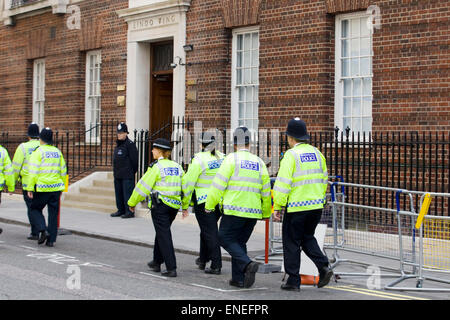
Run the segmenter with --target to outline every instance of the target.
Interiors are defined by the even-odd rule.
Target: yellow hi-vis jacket
[[[183,178],[184,194],[183,199],[183,209],[188,209],[194,190],[195,192],[197,204],[201,204],[206,202],[207,192],[212,183],[212,181],[217,172],[220,167],[224,157],[222,153],[215,151],[215,155],[212,155],[211,151],[204,151],[196,154],[192,160],[186,173]]]
[[[12,163],[14,171],[14,178],[16,182],[21,181],[23,189],[27,188],[29,177],[27,173],[28,171],[28,165],[31,155],[40,145],[39,139],[34,139],[23,143],[18,146],[15,152]]]
[[[256,219],[267,218],[271,216],[271,207],[270,178],[265,164],[260,158],[246,150],[241,150],[226,156],[214,179],[211,186],[208,191],[205,209],[213,211],[223,196],[223,206],[224,214]]]
[[[288,150],[285,154],[280,164],[280,168],[275,182],[273,191],[274,197],[274,210],[278,210],[287,205],[287,212],[295,212],[319,209],[324,207],[328,176],[327,167],[325,158],[318,149],[308,144],[298,144],[293,148]]]
[[[139,180],[134,189],[132,194],[127,203],[131,207],[135,207],[138,203],[142,201],[153,192],[158,192],[158,198],[165,204],[175,209],[180,209],[182,204],[182,179],[184,172],[181,166],[172,160],[160,158],[152,167],[149,167],[143,177]],[[151,200],[150,198],[148,205],[151,209]]]
[[[9,155],[7,151],[4,147],[0,146],[0,191],[1,191],[5,188],[7,188],[9,192],[13,192],[15,188],[14,175],[14,173],[11,161]]]
[[[40,145],[32,154],[28,163],[28,168],[23,169],[29,176],[27,187],[23,189],[27,191],[48,192],[64,191],[65,187],[65,181],[67,173],[67,167],[63,155],[59,149],[50,145]]]

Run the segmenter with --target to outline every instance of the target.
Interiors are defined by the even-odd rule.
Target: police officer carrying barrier
[[[28,127],[27,133],[28,141],[20,144],[17,148],[14,155],[12,164],[14,169],[14,176],[16,183],[21,181],[22,187],[23,198],[27,207],[27,213],[28,217],[31,227],[31,232],[27,239],[32,240],[38,240],[39,233],[35,226],[32,222],[31,213],[31,207],[32,199],[28,197],[28,193],[25,189],[28,184],[29,177],[27,173],[28,171],[28,164],[32,153],[40,146],[39,137],[39,126],[35,123],[31,123]]]
[[[0,145],[0,195],[2,191],[7,189],[10,193],[14,192],[15,186],[14,177],[14,173],[11,161],[8,152],[4,147]],[[0,234],[3,231],[0,227]]]
[[[128,202],[129,210],[134,213],[136,205],[150,195],[149,208],[151,208],[151,215],[156,234],[155,239],[153,255],[153,260],[147,264],[154,272],[160,272],[163,276],[172,277],[177,277],[176,269],[177,265],[170,227],[178,212],[182,205],[182,179],[184,172],[181,166],[177,163],[168,159],[172,149],[170,142],[165,139],[159,138],[154,141],[152,151],[153,157],[158,160],[153,166],[149,167],[144,176],[138,181]],[[161,272],[161,266],[164,262],[166,266],[166,271]]]
[[[223,197],[223,208],[224,214],[221,219],[219,230],[219,239],[221,246],[232,256],[232,279],[228,282],[232,286],[249,288],[255,283],[255,274],[258,270],[259,264],[248,257],[246,244],[250,237],[258,219],[269,218],[271,214],[271,206],[270,179],[266,166],[262,160],[249,152],[250,138],[250,131],[245,127],[238,127],[234,133],[234,144],[235,152],[227,155],[217,173],[207,194],[207,199],[205,207],[207,213],[212,212]]]
[[[200,248],[199,257],[196,262],[200,269],[209,274],[220,274],[222,266],[221,251],[218,236],[218,230],[217,223],[222,215],[218,204],[212,213],[205,213],[205,205],[207,197],[207,192],[223,160],[224,155],[215,149],[215,137],[204,133],[201,142],[202,143],[203,151],[195,155],[190,164],[187,172],[183,178],[184,193],[183,202],[183,208],[187,207],[193,198],[194,212],[200,228]],[[211,259],[211,267],[205,269],[206,263]],[[187,209],[184,209],[184,215],[187,215]]]
[[[283,215],[282,230],[283,254],[285,271],[288,275],[287,283],[280,285],[283,290],[300,291],[300,255],[302,249],[319,270],[319,277],[318,288],[322,287],[328,284],[333,274],[332,270],[328,267],[329,261],[320,249],[314,234],[316,227],[320,221],[325,201],[328,177],[326,159],[318,149],[308,144],[310,137],[307,132],[306,123],[298,118],[289,121],[287,127],[288,143],[291,148],[284,154],[273,190],[274,198],[274,220],[279,221],[281,208],[287,205],[287,212]]]
[[[65,188],[65,180],[67,173],[67,167],[63,155],[59,149],[51,145],[53,142],[53,133],[51,129],[47,127],[42,129],[40,133],[40,146],[32,153],[28,163],[28,168],[25,168],[25,174],[29,177],[27,185],[24,189],[28,191],[28,197],[32,199],[31,208],[31,216],[33,224],[39,233],[38,244],[46,242],[46,246],[53,247],[57,238],[58,220],[58,216],[60,208],[60,199],[61,193]],[[48,208],[48,229],[46,226],[45,219],[42,212],[46,205]]]

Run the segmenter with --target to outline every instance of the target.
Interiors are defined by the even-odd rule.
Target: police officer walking
[[[250,131],[245,127],[238,127],[234,133],[234,146],[235,152],[227,155],[217,173],[207,194],[207,199],[205,207],[207,213],[212,212],[223,197],[223,206],[224,214],[221,220],[219,230],[219,239],[221,246],[232,256],[232,279],[228,282],[232,286],[249,288],[255,283],[255,274],[258,270],[259,264],[248,257],[246,244],[250,237],[258,219],[269,218],[271,214],[270,178],[265,164],[259,157],[249,152],[250,140]]]
[[[27,239],[32,240],[38,240],[39,233],[35,226],[32,222],[31,213],[31,207],[32,199],[28,197],[28,193],[25,189],[28,184],[29,177],[27,173],[28,171],[28,164],[32,153],[40,146],[39,137],[39,126],[35,123],[31,123],[28,127],[27,134],[28,138],[28,142],[23,143],[18,146],[15,152],[12,164],[14,169],[14,177],[16,182],[21,182],[22,188],[23,198],[27,207],[27,213],[28,217],[31,227],[31,232]]]
[[[170,156],[172,148],[170,143],[167,139],[157,138],[153,144],[152,153],[154,158],[159,160],[151,167],[150,166],[145,174],[139,181],[133,191],[128,203],[131,212],[135,212],[135,206],[140,202],[150,195],[149,208],[151,208],[151,215],[156,234],[153,255],[153,260],[147,264],[154,272],[160,272],[163,276],[172,277],[177,277],[176,269],[177,265],[170,227],[178,212],[182,205],[182,179],[184,172],[181,166],[177,163],[168,159]],[[166,266],[166,271],[161,272],[161,266],[164,262]]]
[[[14,177],[14,173],[10,158],[8,152],[4,147],[0,145],[0,194],[5,189],[7,189],[10,193],[14,192],[15,186]],[[0,227],[0,234],[3,231]]]
[[[135,184],[135,175],[138,169],[138,152],[135,143],[127,137],[128,131],[127,125],[122,121],[117,128],[117,145],[114,151],[113,164],[114,185],[117,210],[116,212],[111,214],[111,217],[134,218],[134,213],[128,210],[127,202],[131,195]]]
[[[187,172],[183,178],[184,193],[183,202],[183,208],[187,208],[193,198],[194,209],[195,215],[200,227],[200,248],[199,257],[196,262],[200,269],[209,274],[220,274],[222,266],[221,252],[218,235],[218,230],[217,223],[222,215],[218,204],[212,213],[205,213],[205,205],[207,197],[207,192],[223,160],[224,155],[215,149],[215,137],[204,134],[201,140],[203,151],[195,155],[190,164]],[[211,259],[211,267],[205,269],[206,263]],[[188,214],[187,209],[184,209],[184,215]]]
[[[65,178],[67,174],[67,167],[63,155],[59,149],[51,145],[53,142],[53,131],[49,128],[43,128],[39,136],[40,138],[40,146],[32,154],[29,160],[28,167],[25,174],[29,176],[28,183],[25,188],[28,192],[28,197],[32,199],[31,208],[31,216],[33,224],[39,233],[38,244],[46,242],[46,246],[53,247],[57,237],[58,219],[61,192],[65,189]],[[46,205],[48,208],[48,229],[46,226],[45,219],[42,212]]]
[[[280,285],[282,290],[299,291],[301,282],[300,275],[300,254],[302,249],[319,270],[319,277],[318,288],[322,287],[328,284],[333,274],[332,270],[328,267],[329,261],[320,248],[314,235],[316,227],[320,221],[325,201],[328,177],[326,159],[318,149],[308,144],[310,137],[307,132],[306,123],[298,118],[289,121],[287,128],[288,143],[291,148],[285,154],[280,164],[280,168],[274,186],[274,221],[280,221],[280,210],[287,205],[287,213],[283,215],[282,230],[283,254],[285,271],[289,276],[285,284]]]

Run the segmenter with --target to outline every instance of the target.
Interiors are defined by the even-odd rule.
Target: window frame
[[[247,34],[258,33],[258,83],[249,85],[256,87],[257,91],[258,100],[257,107],[259,109],[259,83],[260,53],[260,30],[259,26],[251,26],[253,27],[238,28],[233,30],[232,35],[232,53],[231,88],[231,128],[233,132],[239,125],[239,88],[244,86],[237,85],[237,56],[238,52],[237,48],[238,40],[238,36]],[[250,128],[252,133],[256,133],[258,129],[259,125],[259,110],[258,111],[258,119],[257,117],[258,124],[257,128]]]
[[[92,129],[92,114],[93,110],[92,99],[97,97],[98,101],[98,124],[100,123],[101,115],[101,85],[102,81],[101,74],[102,59],[101,50],[86,51],[86,71],[85,82],[85,119],[86,141],[87,142],[99,143],[100,141],[99,130],[94,135],[88,134],[88,130]],[[92,79],[90,73],[92,67],[91,63],[91,59],[92,55],[98,57],[99,61],[98,74],[98,78]],[[90,89],[91,83],[99,86],[99,90],[98,94],[91,95],[91,91]],[[95,77],[95,71],[94,74]]]
[[[341,62],[342,56],[342,44],[341,40],[342,30],[342,21],[345,20],[358,19],[365,18],[370,19],[370,14],[365,11],[357,12],[337,15],[335,19],[335,116],[334,125],[338,127],[340,130],[345,131],[344,124],[344,78],[347,79],[361,78],[361,91],[363,91],[363,78],[367,78],[370,77],[371,81],[371,90],[370,95],[371,99],[370,118],[370,129],[366,133],[371,132],[373,127],[373,59],[374,55],[373,48],[373,30],[369,30],[369,35],[370,39],[369,43],[370,49],[369,48],[370,66],[370,75],[366,76],[355,76],[342,77],[342,66]],[[363,108],[363,100],[361,100],[361,111]],[[351,52],[349,57],[351,60]],[[353,97],[353,91],[352,95],[349,97]],[[354,127],[350,129],[353,131]],[[361,33],[359,37],[361,39]]]
[[[32,97],[33,101],[32,108],[32,116],[33,122],[37,123],[41,128],[45,126],[45,77],[46,71],[45,58],[33,60],[33,80],[32,91],[33,89]],[[40,65],[43,68],[39,69]]]

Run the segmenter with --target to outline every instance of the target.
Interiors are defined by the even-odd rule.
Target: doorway
[[[162,42],[151,44],[151,61],[150,66],[151,70],[150,91],[150,116],[149,123],[150,135],[160,132],[161,134],[157,137],[162,137],[170,139],[173,110],[173,69],[169,66],[173,61],[173,41],[168,42]],[[168,126],[170,128],[164,128]]]

